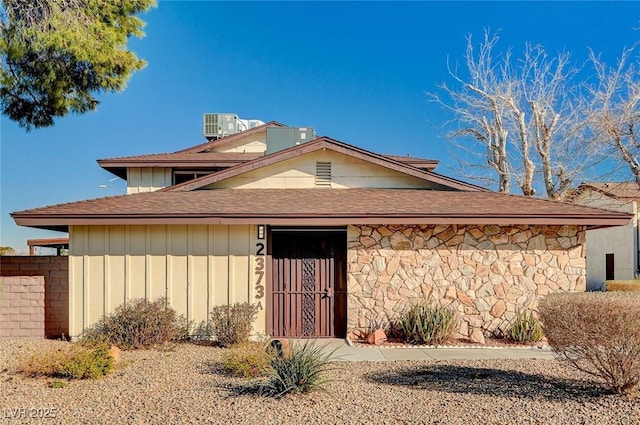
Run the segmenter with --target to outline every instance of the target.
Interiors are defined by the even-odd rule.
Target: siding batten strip
[[[84,226],[84,245],[83,266],[83,270],[82,293],[83,303],[81,317],[81,328],[80,332],[78,336],[88,327],[88,313],[89,299],[88,282],[90,281],[91,275],[89,264],[89,226]]]
[[[150,301],[151,295],[151,253],[151,226],[146,224],[145,229],[145,298]]]
[[[110,235],[109,226],[101,226],[103,230],[104,244],[104,254],[105,252],[103,263],[103,307],[101,317],[105,316],[109,310],[109,299],[110,295],[109,280],[110,254],[109,247],[110,249]]]
[[[210,322],[209,315],[213,308],[213,304],[214,284],[213,278],[215,270],[214,269],[214,255],[215,251],[214,244],[214,225],[207,225],[208,243],[207,270],[207,313],[206,322],[208,327]]]
[[[233,247],[234,249],[233,240],[231,237],[231,226],[227,224],[227,244],[228,248],[227,267],[227,304],[230,305],[233,298]]]
[[[192,292],[193,290],[192,286],[193,280],[193,225],[187,225],[187,265],[186,263],[187,270],[186,293],[187,302],[186,303],[186,317],[188,321],[193,319],[193,311],[194,309],[192,305],[194,301]]]
[[[173,258],[172,241],[172,228],[170,225],[166,225],[166,253],[167,251],[166,260],[165,283],[165,297],[169,305],[171,305],[171,298],[170,296],[172,288],[171,289],[172,282],[171,275]]]
[[[125,226],[125,250],[124,273],[124,290],[123,303],[127,304],[126,303],[129,299],[131,280],[129,272],[130,270],[131,239],[130,233],[132,226]]]

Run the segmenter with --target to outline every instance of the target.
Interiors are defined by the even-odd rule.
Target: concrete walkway
[[[550,348],[531,348],[527,347],[519,348],[416,348],[398,348],[371,346],[350,346],[345,339],[315,339],[315,343],[324,347],[328,350],[335,350],[334,355],[338,361],[393,361],[416,360],[470,360],[493,359],[556,359]],[[309,340],[292,340],[293,344],[303,343]]]

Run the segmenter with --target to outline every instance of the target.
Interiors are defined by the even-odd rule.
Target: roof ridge
[[[276,126],[279,127],[287,127],[286,125],[276,121],[270,121],[266,123],[237,133],[236,133],[217,139],[208,141],[188,148],[173,152],[174,153],[186,153],[194,151],[199,152],[210,147],[221,145],[228,142],[267,128]]]

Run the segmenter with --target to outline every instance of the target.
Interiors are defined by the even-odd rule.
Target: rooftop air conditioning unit
[[[239,119],[236,113],[205,113],[203,116],[203,135],[209,140],[216,139],[237,133],[239,130],[238,126]]]
[[[266,154],[272,153],[311,141],[316,138],[316,133],[314,127],[268,127],[266,143],[267,143]]]

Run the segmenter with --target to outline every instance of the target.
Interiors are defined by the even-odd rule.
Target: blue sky
[[[452,165],[451,151],[436,129],[449,117],[436,105],[428,102],[424,92],[435,90],[436,84],[447,80],[446,59],[462,60],[468,33],[479,39],[485,28],[500,31],[500,48],[513,47],[515,52],[521,51],[525,42],[542,43],[549,52],[570,51],[576,61],[584,61],[590,47],[612,63],[623,48],[640,40],[640,8],[636,2],[266,2],[160,1],[159,6],[141,17],[147,22],[145,39],[132,39],[129,47],[149,63],[145,69],[133,76],[125,92],[100,95],[101,104],[95,112],[59,119],[54,127],[26,132],[5,118],[1,117],[0,170],[0,244],[25,251],[27,238],[61,237],[65,234],[15,226],[9,215],[12,211],[123,193],[124,183],[99,167],[95,161],[100,158],[175,151],[203,142],[201,118],[204,112],[233,112],[245,119],[275,120],[293,126],[314,126],[318,133],[376,152],[440,159],[439,172],[457,177],[448,167]]]

